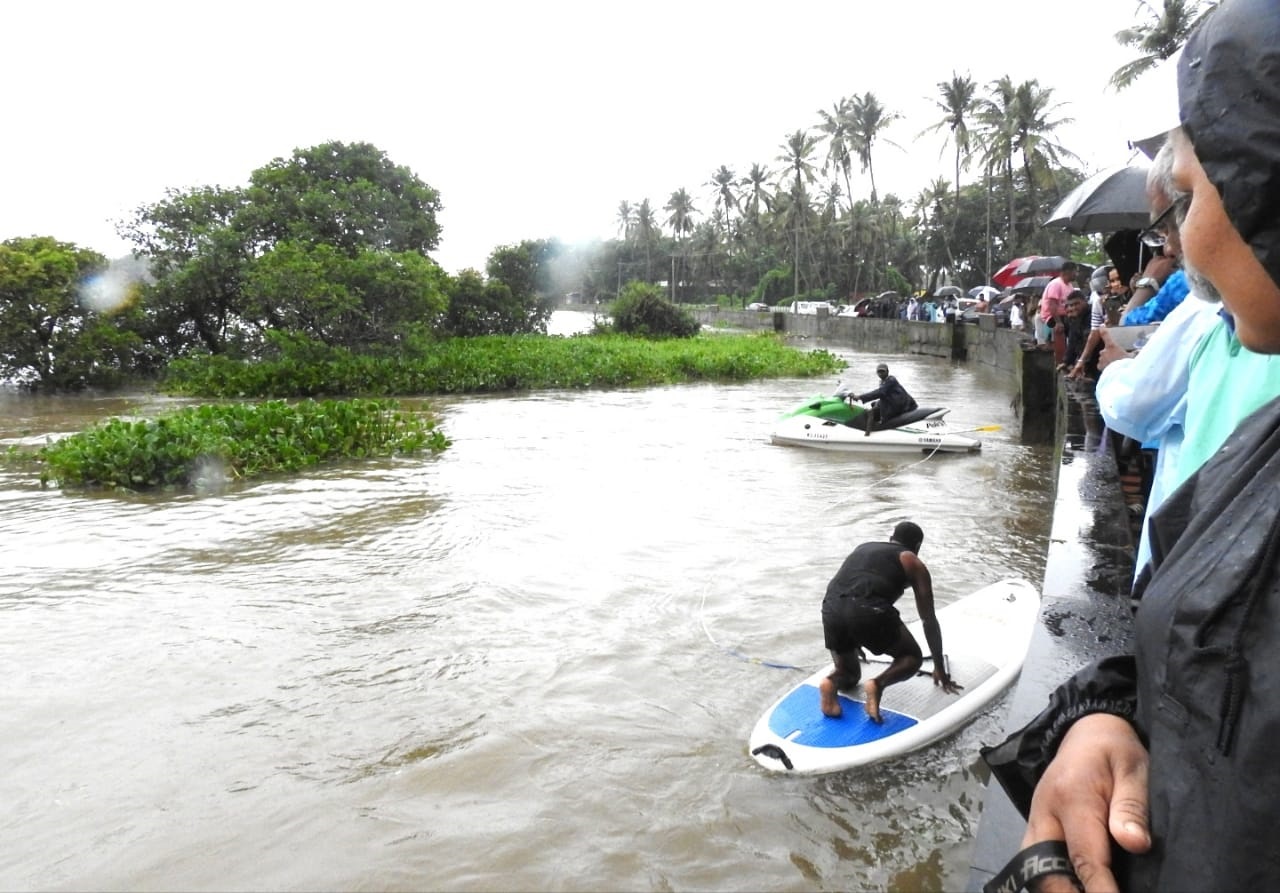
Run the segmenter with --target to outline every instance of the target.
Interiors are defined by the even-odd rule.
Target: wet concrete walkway
[[[1010,703],[1004,727],[1008,732],[1019,728],[1045,708],[1050,692],[1077,669],[1099,658],[1127,651],[1131,642],[1132,614],[1130,595],[1134,548],[1141,519],[1139,495],[1121,485],[1121,477],[1132,481],[1132,458],[1120,452],[1120,438],[1104,429],[1091,386],[1063,381],[1058,389],[1058,451],[1056,497],[1039,622],[1026,661]],[[994,780],[988,786],[971,866],[968,890],[977,891],[1018,852],[1025,823]]]

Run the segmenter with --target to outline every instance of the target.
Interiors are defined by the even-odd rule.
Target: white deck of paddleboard
[[[934,685],[930,676],[918,676],[888,688],[882,696],[880,709],[898,714],[912,725],[871,741],[866,739],[879,733],[864,715],[861,689],[840,695],[845,716],[837,721],[822,716],[816,687],[831,669],[827,666],[790,688],[767,709],[751,733],[748,750],[761,765],[770,770],[802,774],[838,771],[898,756],[939,740],[964,726],[1013,682],[1022,666],[1039,610],[1039,593],[1023,580],[1005,580],[985,587],[937,611],[952,679],[965,687],[959,695],[947,695]],[[863,678],[873,677],[883,670],[883,662],[863,666]],[[924,639],[918,620],[908,626],[924,648]],[[805,713],[795,716],[796,701],[787,698],[801,698]],[[777,730],[770,727],[776,711],[778,715]],[[785,762],[776,755],[779,751],[787,756]],[[816,744],[798,743],[822,739]]]

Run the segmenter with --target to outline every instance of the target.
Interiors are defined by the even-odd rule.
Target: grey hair
[[[1162,195],[1170,204],[1180,198],[1181,194],[1173,184],[1173,170],[1174,154],[1170,140],[1166,138],[1153,160],[1152,164],[1147,173],[1147,189]]]

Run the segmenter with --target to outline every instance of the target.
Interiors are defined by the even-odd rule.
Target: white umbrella
[[[968,297],[980,300],[985,300],[989,301],[1000,294],[999,290],[991,286],[979,286],[969,290]]]

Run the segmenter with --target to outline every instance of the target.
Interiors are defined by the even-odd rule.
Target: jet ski
[[[771,442],[778,445],[807,447],[829,450],[886,453],[979,452],[982,441],[966,433],[974,429],[953,430],[944,417],[951,411],[945,407],[922,407],[883,421],[868,432],[865,427],[867,409],[860,405],[849,391],[839,388],[834,394],[811,397],[780,417],[770,435]]]

